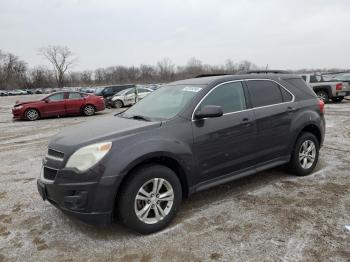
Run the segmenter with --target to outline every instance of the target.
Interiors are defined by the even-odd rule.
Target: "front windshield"
[[[203,86],[195,85],[169,85],[155,91],[151,93],[122,114],[120,115],[121,117],[130,118],[137,116],[141,116],[149,119],[164,120],[169,119],[175,116],[195,97],[198,92],[202,90]]]

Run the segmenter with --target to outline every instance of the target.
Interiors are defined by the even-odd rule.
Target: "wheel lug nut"
[[[151,207],[154,208],[154,204],[152,204]]]
[[[160,204],[160,201],[157,201],[157,204]]]
[[[159,198],[159,194],[157,194],[156,197]]]

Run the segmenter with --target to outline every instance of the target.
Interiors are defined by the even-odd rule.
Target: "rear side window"
[[[251,81],[247,81],[248,89],[250,94],[251,100],[253,107],[258,107],[277,104],[283,102],[282,94],[281,93],[280,86],[274,82],[270,81],[262,80],[253,80]]]
[[[293,98],[291,94],[282,87],[280,85],[281,94],[282,92],[283,102],[288,102],[292,101]]]
[[[287,83],[292,85],[302,91],[312,95],[312,96],[316,96],[315,95],[314,91],[312,87],[306,84],[302,79],[298,78],[292,78],[288,79],[284,79]]]
[[[80,93],[72,92],[70,92],[69,95],[69,99],[81,99],[82,97]]]
[[[59,93],[52,95],[47,98],[52,101],[56,101],[63,100],[64,98],[64,93]]]
[[[201,106],[212,105],[222,106],[223,113],[227,113],[239,111],[246,109],[246,103],[242,83],[240,82],[234,82],[232,83],[227,83],[217,87],[211,92],[210,92],[206,98],[202,101]]]

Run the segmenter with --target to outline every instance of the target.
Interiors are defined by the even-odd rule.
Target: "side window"
[[[123,90],[121,87],[116,86],[114,87],[113,88],[113,92],[115,93],[119,92]]]
[[[129,95],[134,94],[134,90],[131,90],[127,92],[126,95]]]
[[[242,84],[241,82],[234,82],[232,83],[227,83],[215,88],[212,92],[210,92],[206,98],[202,102],[200,106],[213,105],[221,106],[223,110],[223,113],[227,113],[239,111],[246,109],[246,104],[245,97]]]
[[[288,102],[292,101],[293,98],[291,94],[284,89],[284,88],[280,86],[281,94],[282,92],[283,102]]]
[[[64,98],[64,93],[58,93],[53,95],[52,95],[47,98],[51,101],[56,101],[63,100]]]
[[[283,102],[282,97],[282,96],[279,85],[271,81],[261,80],[253,80],[251,81],[247,81],[248,89],[250,94],[251,100],[253,107],[258,107],[276,104],[281,103]]]
[[[69,95],[68,99],[81,99],[82,97],[80,93],[72,92],[70,92]]]
[[[142,88],[138,88],[138,93],[144,93],[151,92],[149,90]]]
[[[113,94],[113,90],[112,87],[109,87],[104,89],[104,93],[107,95]]]

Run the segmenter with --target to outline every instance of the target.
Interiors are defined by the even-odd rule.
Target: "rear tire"
[[[156,232],[166,227],[172,220],[175,216],[180,206],[182,198],[182,193],[181,184],[176,174],[170,169],[161,165],[152,164],[143,166],[133,171],[122,186],[120,194],[118,195],[117,210],[120,222],[127,227],[141,234],[148,234]]]
[[[319,98],[320,99],[325,103],[328,103],[329,101],[329,97],[327,92],[323,90],[320,90],[316,92],[316,94]]]
[[[40,116],[39,111],[35,109],[29,109],[27,110],[26,110],[24,115],[26,120],[33,121],[38,120]]]
[[[84,106],[83,110],[83,114],[86,116],[91,116],[95,114],[95,110],[96,111],[94,106],[92,105],[87,105],[85,106]]]
[[[332,101],[336,103],[342,102],[341,101],[345,98],[343,97],[336,97],[332,98]]]
[[[289,165],[290,172],[298,176],[305,176],[311,173],[314,169],[318,161],[319,153],[319,143],[316,137],[312,133],[306,132],[300,135],[295,144],[294,148]]]

